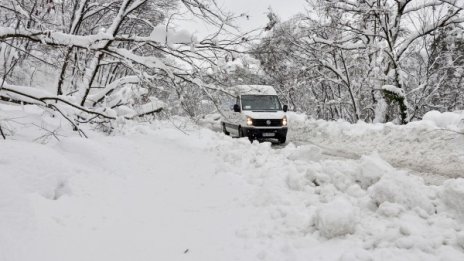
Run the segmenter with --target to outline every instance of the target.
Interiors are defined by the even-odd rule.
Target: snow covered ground
[[[182,132],[169,121],[120,125],[110,137],[88,129],[89,139],[80,138],[63,122],[30,106],[18,107],[1,105],[0,122],[7,132],[16,134],[0,144],[0,260],[11,261],[48,260],[343,260],[464,260],[464,178],[448,179],[436,184],[428,184],[416,173],[419,169],[409,172],[406,167],[424,164],[427,171],[438,170],[441,175],[457,176],[463,160],[463,137],[455,133],[437,131],[436,119],[406,126],[335,123],[309,120],[293,114],[293,127],[287,146],[272,146],[268,143],[249,143],[247,139],[234,139],[207,128],[194,126],[183,119],[171,120],[182,125]],[[461,128],[459,120],[452,128]],[[35,124],[22,125],[27,121]],[[441,152],[443,157],[435,160]]]
[[[452,112],[440,113],[436,111],[431,111],[425,115],[422,121],[414,122],[401,126],[389,123],[385,124],[368,124],[360,121],[356,124],[351,124],[345,121],[331,122],[320,120],[312,120],[300,115],[291,115],[289,122],[290,126],[289,140],[299,143],[305,143],[309,142],[323,149],[325,153],[350,158],[358,158],[362,155],[378,152],[380,156],[394,166],[413,171],[422,176],[432,183],[440,182],[449,177],[464,177],[464,112]]]

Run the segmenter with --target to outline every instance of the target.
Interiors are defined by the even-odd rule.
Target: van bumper
[[[287,127],[262,128],[256,127],[242,127],[242,129],[244,136],[246,136],[251,140],[255,140],[274,139],[278,139],[286,137],[288,129]]]

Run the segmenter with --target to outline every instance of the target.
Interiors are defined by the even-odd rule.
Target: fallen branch
[[[50,103],[47,101],[61,102],[67,105],[84,112],[90,114],[97,115],[104,118],[108,119],[115,120],[116,118],[99,112],[93,111],[79,105],[74,104],[66,100],[59,97],[37,97],[17,90],[6,87],[3,87],[0,91],[0,98],[9,99],[9,98],[18,99],[22,102],[49,107]],[[32,100],[39,102],[38,104],[30,101],[24,100],[19,99],[21,98],[15,97],[10,97],[8,96],[8,92],[14,94],[19,95]],[[6,92],[6,95],[2,95],[2,92]]]
[[[6,137],[2,129],[1,124],[0,127],[0,134],[5,141],[6,139]]]
[[[161,112],[163,109],[163,107],[159,107],[159,108],[154,109],[150,111],[139,114],[129,117],[125,117],[125,119],[131,120],[136,118],[141,117],[152,114]]]
[[[89,120],[85,122],[88,122],[99,117],[103,118],[107,120],[116,120],[115,116],[106,115],[106,114],[89,109],[80,105],[75,104],[60,97],[47,96],[47,93],[41,93],[34,95],[27,93],[20,88],[27,88],[25,87],[19,87],[13,88],[16,86],[7,86],[0,89],[0,99],[8,100],[11,99],[18,103],[29,104],[33,104],[38,106],[42,106],[53,109],[57,111],[69,122],[70,122],[75,130],[78,131],[79,135],[87,138],[87,135],[77,126],[75,122],[65,115],[55,104],[59,102],[86,113],[94,116]],[[152,114],[161,112],[164,108],[161,106],[157,106],[156,108],[131,116],[125,116],[124,119],[130,120]]]
[[[34,123],[31,124],[34,125],[34,126],[47,132],[47,134],[45,134],[33,140],[35,141],[33,142],[37,141],[42,140],[44,144],[46,141],[50,136],[55,138],[59,143],[60,141],[59,136],[63,136],[61,135],[60,135],[56,132],[60,129],[58,128],[54,130],[49,130],[45,128]]]
[[[52,104],[50,104],[50,108],[51,108],[59,112],[63,117],[64,118],[73,126],[74,130],[78,132],[81,137],[83,137],[88,138],[88,137],[73,121],[68,117],[59,109],[56,106]]]

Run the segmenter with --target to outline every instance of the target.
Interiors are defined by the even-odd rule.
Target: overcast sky
[[[237,14],[245,13],[249,15],[249,19],[241,19],[235,23],[244,31],[246,31],[260,27],[264,27],[268,20],[266,16],[269,7],[283,20],[285,20],[300,12],[304,12],[305,8],[307,5],[305,0],[215,0],[222,9]],[[191,31],[197,31],[197,33],[202,34],[210,30],[202,24],[191,20],[180,22],[178,22],[182,27]]]

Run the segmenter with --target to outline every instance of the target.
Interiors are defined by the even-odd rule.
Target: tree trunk
[[[61,95],[63,94],[62,87],[64,80],[66,72],[68,66],[71,53],[73,48],[71,47],[72,48],[68,48],[65,55],[64,60],[63,66],[62,66],[58,80],[57,87],[57,95]]]

